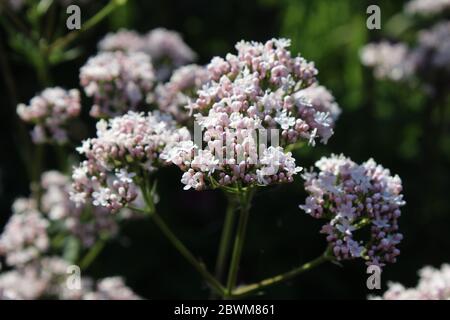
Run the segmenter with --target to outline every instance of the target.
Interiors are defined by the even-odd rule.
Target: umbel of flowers
[[[368,265],[374,265],[383,266],[387,263],[396,262],[396,258],[400,253],[397,247],[403,237],[399,232],[398,219],[401,213],[399,208],[404,205],[401,180],[398,176],[392,176],[388,170],[377,164],[371,159],[359,165],[342,155],[333,155],[329,158],[323,158],[315,163],[320,172],[311,171],[304,174],[305,182],[305,188],[309,194],[305,204],[300,206],[306,213],[317,219],[322,219],[326,221],[321,231],[325,235],[335,257],[340,260],[363,258]],[[367,239],[358,239],[363,228],[368,228],[371,236]]]
[[[31,99],[29,105],[21,104],[17,105],[17,112],[19,116],[23,121],[34,125],[32,132],[32,136],[33,142],[39,144],[47,142],[55,142],[62,145],[68,141],[68,137],[66,128],[69,121],[79,116],[81,108],[79,90],[73,89],[68,91],[58,87],[46,89],[36,96]]]
[[[156,28],[143,35],[141,35],[133,31],[122,29],[115,33],[109,33],[100,41],[98,47],[102,51],[142,52],[150,56],[155,66],[157,79],[160,81],[164,81],[168,79],[172,71],[182,66],[195,60],[196,56],[195,52],[184,42],[180,34],[174,31],[168,30],[164,28]]]
[[[197,93],[209,80],[209,74],[206,68],[198,65],[191,64],[186,66],[181,67],[175,70],[168,82],[157,86],[154,93],[151,93],[148,97],[149,102],[155,101],[161,111],[171,114],[178,123],[182,124],[186,124],[192,127],[192,117],[191,112],[188,107],[196,97]]]
[[[153,67],[149,56],[140,52],[134,52],[126,53],[117,51],[115,52],[102,52],[88,60],[86,64],[80,69],[80,82],[87,96],[93,97],[94,103],[90,111],[91,116],[96,117],[111,117],[123,114],[130,110],[136,110],[137,107],[144,103],[147,95],[153,87],[155,82],[155,77]]]
[[[124,280],[120,277],[110,277],[101,279],[95,281],[89,277],[81,276],[81,288],[68,288],[67,284],[70,268],[70,264],[63,259],[57,256],[42,257],[28,264],[16,268],[12,270],[0,273],[0,300],[26,300],[49,299],[72,300],[137,300],[141,298],[125,285]]]
[[[96,137],[84,141],[78,151],[87,158],[73,171],[73,188],[70,198],[80,205],[88,203],[115,212],[125,207],[147,213],[176,248],[206,280],[215,293],[223,297],[238,297],[250,294],[292,277],[329,260],[341,260],[362,257],[370,264],[384,265],[395,260],[399,253],[397,246],[401,239],[397,222],[403,204],[400,179],[370,160],[359,166],[347,158],[334,156],[317,162],[320,173],[306,172],[306,188],[310,195],[302,208],[314,217],[328,219],[322,231],[327,234],[328,245],[324,253],[314,260],[284,274],[245,286],[236,287],[238,274],[253,195],[257,187],[291,182],[302,169],[296,162],[290,150],[306,144],[314,146],[317,141],[325,144],[332,135],[340,110],[331,93],[316,81],[318,72],[313,63],[289,52],[290,41],[285,39],[273,39],[263,43],[241,41],[236,45],[237,53],[215,58],[205,67],[190,65],[176,71],[170,80],[147,94],[147,101],[156,102],[160,109],[172,115],[155,112],[143,113],[129,112],[111,119],[98,121]],[[173,163],[184,171],[181,181],[186,189],[204,190],[210,188],[221,188],[230,198],[214,276],[200,263],[157,214],[154,201],[155,194],[153,172],[159,168]],[[129,42],[137,49],[118,51],[109,54],[129,55],[143,52],[135,33],[123,33],[104,41],[103,45],[118,49],[121,45],[115,42]],[[194,129],[194,142],[187,128],[179,128],[171,115],[181,124],[188,123],[194,119],[201,134],[199,140]],[[370,239],[359,239],[359,231],[369,228]],[[134,203],[140,193],[145,203],[143,208]],[[238,223],[233,222],[236,209],[240,209]],[[229,259],[229,268],[225,275],[225,265]],[[227,278],[225,286],[221,281],[226,274]]]
[[[332,96],[316,99],[317,94],[313,90],[318,89],[315,77],[318,73],[313,64],[300,57],[292,57],[288,49],[291,41],[284,39],[273,39],[263,43],[241,41],[236,45],[237,55],[228,54],[225,59],[215,56],[207,67],[211,81],[207,83],[197,93],[199,98],[189,105],[203,132],[203,143],[208,147],[197,152],[198,146],[193,143],[183,143],[171,150],[164,157],[186,171],[182,179],[187,189],[192,188],[198,190],[219,185],[226,186],[238,184],[242,186],[268,185],[273,183],[292,182],[293,176],[302,169],[295,165],[295,160],[289,152],[285,152],[284,148],[300,141],[306,141],[314,145],[316,137],[325,143],[333,133],[334,122],[339,112]],[[270,131],[272,129],[279,130],[279,145],[274,145],[274,140],[269,141],[272,134],[268,132],[269,138],[265,143],[256,138],[254,132]],[[329,93],[324,88],[320,94]],[[264,150],[259,152],[262,145]]]
[[[431,266],[426,266],[418,271],[419,279],[417,286],[413,288],[407,288],[401,284],[394,282],[388,283],[388,290],[380,297],[369,297],[373,299],[394,300],[450,300],[450,264],[444,263],[439,269]]]
[[[184,128],[178,129],[170,116],[161,114],[156,111],[149,114],[130,112],[122,116],[107,120],[100,120],[97,124],[97,137],[85,140],[77,150],[87,158],[73,172],[73,185],[72,200],[79,204],[84,204],[88,198],[96,206],[101,206],[113,211],[117,210],[134,201],[138,195],[138,189],[146,183],[150,174],[159,167],[166,165],[165,161],[161,159],[160,155],[165,148],[169,148],[175,143],[190,139],[190,132]]]
[[[43,174],[40,182],[42,194],[39,201],[33,198],[20,198],[15,201],[12,208],[13,212],[0,237],[0,258],[4,258],[4,269],[0,274],[0,300],[7,299],[90,299],[101,300],[124,299],[135,299],[140,298],[125,286],[123,279],[116,277],[101,279],[96,284],[93,279],[82,276],[80,288],[68,288],[67,283],[67,278],[71,273],[69,266],[75,263],[84,269],[88,267],[97,253],[98,245],[115,235],[118,230],[118,219],[127,217],[122,214],[113,216],[106,208],[93,207],[89,205],[76,207],[74,203],[69,200],[69,194],[71,187],[70,178],[56,171],[48,171]],[[73,240],[80,245],[73,246],[74,242],[68,240]]]
[[[416,34],[416,38],[412,46],[405,42],[400,42],[392,43],[385,40],[378,43],[370,43],[363,47],[360,53],[360,57],[363,64],[373,69],[375,77],[379,79],[387,79],[393,81],[407,81],[411,82],[418,79],[425,85],[424,88],[429,94],[435,94],[433,87],[441,82],[448,83],[450,60],[450,22],[444,18],[428,28],[419,30]],[[418,26],[423,29],[423,21],[428,19],[416,19],[420,16],[428,18],[433,17],[439,17],[439,14],[449,12],[450,6],[450,1],[446,0],[413,0],[406,4],[404,12],[412,22],[419,22]]]

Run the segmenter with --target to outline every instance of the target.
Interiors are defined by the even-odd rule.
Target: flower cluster
[[[204,84],[208,82],[209,76],[207,70],[203,67],[195,65],[187,65],[174,71],[169,81],[158,86],[155,91],[155,100],[160,110],[164,112],[169,113],[175,118],[178,123],[186,123],[191,117],[190,113],[187,107],[196,97],[197,91],[201,89]]]
[[[437,24],[430,29],[421,31],[418,36],[418,47],[416,50],[421,53],[422,61],[426,63],[425,68],[432,67],[436,69],[443,68],[450,72],[450,21],[445,21]]]
[[[168,79],[172,71],[177,68],[195,60],[196,56],[195,52],[185,43],[179,33],[162,28],[157,28],[150,31],[146,35],[141,35],[133,31],[122,29],[115,33],[109,33],[99,42],[98,46],[101,51],[143,52],[150,56],[155,67],[158,80],[162,81]]]
[[[94,104],[90,112],[91,116],[96,117],[111,117],[123,114],[130,110],[134,110],[145,102],[145,98],[148,93],[154,86],[155,78],[153,67],[149,56],[140,52],[132,52],[126,53],[118,51],[114,52],[103,52],[89,59],[85,65],[80,70],[80,82],[87,96],[94,98]]]
[[[34,124],[32,135],[33,141],[36,143],[55,142],[61,144],[67,142],[67,136],[66,127],[69,121],[79,115],[81,108],[79,91],[75,89],[67,91],[58,87],[46,89],[36,96],[31,99],[29,105],[21,104],[17,105],[17,113],[23,121]]]
[[[229,54],[225,58],[214,57],[207,67],[210,79],[197,93],[198,99],[188,106],[194,113],[196,121],[204,132],[201,142],[180,144],[163,157],[185,171],[182,180],[186,189],[193,188],[198,190],[219,185],[263,185],[292,181],[294,175],[300,171],[300,167],[295,166],[295,160],[290,153],[286,153],[283,148],[302,139],[313,143],[318,136],[325,144],[333,132],[334,121],[340,111],[329,92],[317,85],[315,77],[317,72],[313,64],[300,57],[292,57],[288,49],[291,41],[284,39],[273,39],[263,43],[241,41],[236,45],[237,55]],[[198,150],[203,143],[207,146],[205,150]],[[268,138],[272,146],[268,148]],[[261,134],[259,139],[254,135]]]
[[[43,192],[41,200],[41,209],[46,215],[49,221],[59,223],[62,227],[79,240],[82,246],[88,248],[96,243],[99,238],[114,236],[118,230],[118,226],[115,217],[111,215],[109,211],[102,207],[93,207],[89,205],[80,206],[76,206],[74,202],[70,200],[70,194],[73,190],[69,177],[56,171],[49,171],[42,174],[41,184]]]
[[[0,255],[6,257],[6,263],[11,266],[22,265],[38,258],[44,252],[49,248],[49,238],[47,234],[48,221],[37,209],[35,201],[28,199],[21,198],[16,200],[13,205],[13,214],[7,223],[0,237]]]
[[[133,292],[130,288],[125,285],[124,280],[120,277],[110,277],[108,278],[104,278],[97,282],[95,291],[88,292],[84,294],[83,299],[86,300],[140,300],[141,298]]]
[[[117,51],[130,52],[143,51],[145,42],[142,36],[136,32],[130,30],[122,29],[117,32],[113,33],[113,32],[108,33],[98,44],[98,49],[101,51]]]
[[[77,150],[88,158],[73,170],[73,186],[74,190],[71,195],[72,200],[79,204],[84,204],[89,197],[95,206],[105,207],[109,210],[116,211],[136,199],[138,194],[136,183],[140,185],[145,182],[146,177],[157,168],[166,163],[159,156],[165,148],[169,148],[177,142],[190,139],[189,131],[185,128],[177,129],[174,122],[170,116],[161,114],[157,112],[145,114],[141,113],[130,112],[122,116],[114,118],[108,121],[100,120],[97,124],[97,137],[85,141]]]
[[[385,41],[378,43],[370,43],[363,47],[360,53],[360,56],[362,64],[369,67],[373,67],[375,77],[379,79],[387,79],[397,81],[407,79],[414,74],[416,67],[415,60],[411,54],[407,45],[402,43],[391,44],[391,43]]]
[[[371,159],[361,165],[355,163],[342,155],[338,156],[333,155],[329,158],[323,158],[316,163],[319,173],[312,171],[304,174],[306,189],[309,194],[304,205],[299,207],[314,218],[322,218],[328,221],[322,228],[321,232],[327,235],[327,240],[336,258],[342,260],[361,257],[367,260],[367,264],[383,266],[387,263],[394,263],[400,252],[396,247],[402,239],[402,235],[398,231],[398,219],[401,213],[399,208],[404,205],[401,180],[398,176],[391,176],[389,171],[376,163]],[[364,228],[370,231],[370,239],[358,239],[358,236],[364,236]]]
[[[314,67],[313,63],[308,62],[300,56],[292,57],[288,49],[290,41],[286,39],[272,39],[265,43],[247,42],[241,41],[236,45],[237,55],[228,54],[225,59],[215,57],[208,66],[212,81],[204,86],[198,93],[199,97],[190,107],[195,111],[206,113],[208,118],[213,122],[216,117],[239,117],[256,128],[277,129],[281,131],[281,146],[294,143],[301,139],[306,139],[312,143],[316,138],[320,138],[325,144],[333,132],[332,127],[334,122],[328,111],[317,110],[311,102],[300,94],[295,94],[300,90],[305,89],[316,83],[316,76],[318,72]],[[203,121],[203,117],[199,116],[199,121]]]
[[[406,288],[399,283],[388,283],[389,289],[380,297],[372,297],[373,299],[394,300],[450,300],[450,264],[443,264],[440,269],[434,268],[430,266],[427,266],[418,271],[419,279],[418,285],[414,288]]]
[[[145,36],[145,44],[144,51],[148,53],[152,58],[157,70],[157,76],[159,80],[163,80],[167,79],[172,71],[173,70],[179,67],[195,60],[196,56],[195,52],[185,43],[179,33],[162,28],[157,28],[150,31]]]
[[[51,256],[43,258],[21,267],[0,274],[0,300],[58,299],[69,300],[136,300],[141,298],[125,285],[123,279],[119,277],[115,277],[105,278],[98,281],[94,288],[94,281],[90,278],[82,277],[81,282],[81,288],[68,288],[67,283],[69,265],[66,261],[58,257]]]
[[[384,41],[377,43],[371,43],[362,48],[360,54],[361,62],[365,65],[373,68],[375,77],[379,79],[388,79],[394,81],[403,81],[418,77],[426,81],[434,77],[429,75],[438,72],[449,72],[450,60],[450,21],[443,21],[435,25],[430,29],[422,30],[418,33],[416,46],[410,47],[404,43],[398,43],[394,44]]]
[[[450,0],[412,0],[405,5],[405,11],[410,14],[428,16],[441,13],[446,10],[450,10]]]

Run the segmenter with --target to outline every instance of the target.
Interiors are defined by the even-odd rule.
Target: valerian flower
[[[197,91],[201,89],[204,84],[208,82],[209,78],[209,75],[206,68],[196,65],[187,65],[175,70],[168,82],[158,85],[155,91],[154,98],[156,103],[161,111],[171,114],[178,123],[187,123],[192,119],[188,106],[191,103],[197,98]]]
[[[117,51],[130,52],[143,51],[145,43],[144,39],[141,35],[136,32],[131,30],[122,29],[114,33],[110,31],[98,44],[98,49],[101,51]]]
[[[197,93],[197,99],[189,105],[199,126],[203,130],[202,145],[206,145],[206,149],[200,152],[199,141],[190,145],[184,143],[162,156],[177,165],[185,172],[182,179],[186,189],[193,188],[198,190],[210,187],[236,185],[247,186],[291,182],[293,178],[302,168],[295,166],[295,160],[289,152],[285,152],[284,147],[302,141],[313,144],[318,137],[325,143],[333,133],[333,126],[339,110],[329,92],[316,86],[317,71],[313,64],[300,57],[292,57],[288,49],[290,41],[286,39],[273,39],[263,43],[241,41],[236,45],[237,55],[228,54],[225,59],[218,57],[213,58],[207,67],[210,79]],[[263,134],[260,139],[254,135]]]
[[[11,266],[18,265],[22,265],[38,258],[48,249],[50,241],[47,232],[47,228],[49,224],[48,220],[37,209],[35,201],[30,199],[20,198],[15,201],[13,205],[13,213],[6,225],[0,237],[0,255],[5,256],[7,264]]]
[[[70,195],[73,191],[71,181],[69,176],[64,175],[57,171],[48,171],[43,173],[41,180],[41,185],[43,191],[41,201],[41,210],[50,222],[58,223],[62,227],[62,231],[66,231],[80,241],[82,247],[88,248],[95,244],[101,237],[110,237],[116,235],[118,231],[117,217],[111,215],[107,208],[93,206],[88,203],[82,206],[78,206],[70,199]],[[127,216],[122,214],[121,219]]]
[[[441,13],[445,11],[450,9],[450,0],[413,0],[408,2],[405,6],[405,12],[409,14],[428,16]]]
[[[412,288],[405,288],[401,283],[388,283],[388,290],[380,297],[369,297],[373,299],[394,300],[450,300],[450,264],[442,264],[440,269],[429,266],[427,266],[419,270],[419,281],[416,287]]]
[[[66,128],[70,120],[78,117],[81,109],[79,90],[73,89],[68,91],[58,87],[46,89],[36,96],[31,99],[29,105],[21,104],[17,105],[17,112],[21,119],[26,122],[34,125],[32,133],[32,138],[35,143],[55,143],[62,144],[68,141],[67,131]]]
[[[124,280],[119,277],[113,277],[100,279],[96,282],[92,279],[88,277],[81,277],[80,282],[80,288],[67,288],[68,278],[71,274],[68,272],[70,264],[63,259],[56,256],[47,256],[0,274],[0,300],[25,300],[48,299],[73,300],[136,300],[141,298],[125,285]]]
[[[240,41],[236,46],[237,55],[228,54],[225,59],[214,57],[208,67],[212,81],[206,84],[198,93],[198,99],[190,106],[194,111],[210,117],[222,116],[233,117],[239,116],[245,121],[258,122],[259,127],[267,129],[280,129],[281,133],[280,145],[285,146],[296,142],[302,139],[310,141],[320,138],[324,144],[333,133],[334,118],[330,117],[328,122],[318,121],[320,112],[328,113],[332,110],[317,109],[315,104],[311,103],[307,90],[304,95],[298,93],[316,83],[316,76],[318,72],[312,63],[299,56],[293,58],[288,49],[290,41],[286,39],[271,39],[264,44],[260,43]]]
[[[132,52],[126,53],[118,51],[114,52],[103,52],[89,59],[85,65],[80,70],[80,82],[87,96],[94,98],[94,104],[90,111],[91,116],[96,117],[111,117],[124,114],[130,110],[135,110],[144,103],[147,95],[153,88],[155,83],[155,77],[153,67],[149,56],[141,52]]]
[[[401,81],[410,78],[414,73],[417,67],[415,56],[411,54],[410,50],[406,44],[400,43],[393,44],[386,41],[383,41],[379,43],[370,43],[363,47],[360,52],[360,58],[363,65],[373,68],[375,77],[379,79],[387,79],[395,81]]]
[[[71,196],[73,200],[80,204],[85,203],[87,199],[95,206],[100,206],[115,211],[125,206],[136,199],[139,188],[146,178],[150,174],[159,167],[166,165],[165,161],[161,159],[160,155],[166,147],[170,149],[174,143],[191,139],[189,132],[186,128],[178,129],[174,121],[169,115],[165,115],[155,112],[146,114],[130,112],[122,116],[114,118],[108,121],[100,120],[97,124],[97,137],[86,140],[78,150],[82,154],[87,158],[78,167],[74,168],[72,177],[74,190]]]
[[[360,258],[365,259],[367,264],[383,266],[387,263],[394,263],[400,252],[397,247],[403,237],[399,232],[398,219],[401,213],[399,208],[404,205],[401,180],[397,175],[392,176],[388,170],[377,164],[371,159],[359,165],[342,155],[338,156],[333,155],[329,158],[323,158],[316,162],[319,173],[312,171],[304,175],[306,189],[309,194],[304,205],[300,206],[305,212],[315,218],[327,220],[320,233],[325,234],[333,253],[337,260]],[[360,237],[364,229],[370,231],[370,238],[364,240]]]
[[[196,54],[183,40],[180,34],[174,31],[168,30],[164,28],[157,28],[150,31],[146,34],[144,39],[145,43],[144,47],[144,51],[149,54],[154,62],[155,67],[157,71],[157,78],[160,80],[164,80],[168,78],[173,70],[183,65],[193,62],[196,58]]]
[[[176,32],[162,28],[156,28],[143,35],[133,31],[122,29],[115,33],[109,33],[99,42],[98,46],[101,51],[119,51],[131,53],[132,52],[141,52],[147,54],[152,60],[155,70],[156,76],[159,81],[166,81],[170,76],[172,71],[195,60],[196,56],[195,52],[184,42],[180,34]]]

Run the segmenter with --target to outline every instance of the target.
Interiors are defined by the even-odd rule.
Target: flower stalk
[[[237,232],[235,240],[234,245],[230,266],[227,283],[227,294],[230,295],[236,284],[240,261],[241,261],[242,252],[246,234],[249,217],[251,202],[254,193],[254,189],[249,188],[247,189],[242,189],[242,192],[238,194],[239,199],[240,203],[240,214]]]

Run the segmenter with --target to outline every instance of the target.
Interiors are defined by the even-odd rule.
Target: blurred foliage
[[[448,130],[443,133],[432,160],[424,155],[421,142],[424,135],[423,112],[426,107],[437,103],[416,88],[405,85],[375,80],[370,71],[359,63],[358,51],[367,42],[401,34],[412,40],[411,22],[397,15],[403,8],[403,1],[377,1],[382,11],[382,30],[366,29],[366,7],[374,1],[330,0],[301,1],[297,0],[210,1],[206,0],[185,1],[181,0],[155,1],[134,0],[109,16],[107,21],[77,42],[83,51],[76,54],[71,62],[63,62],[65,57],[58,57],[60,64],[51,68],[54,83],[66,87],[78,87],[78,69],[96,49],[96,43],[106,32],[124,27],[142,32],[160,26],[181,32],[186,42],[199,54],[199,63],[206,63],[215,55],[226,55],[240,39],[263,41],[269,38],[281,36],[292,38],[292,53],[300,52],[306,59],[315,61],[319,74],[319,81],[333,92],[343,111],[329,145],[299,150],[295,155],[302,166],[309,167],[323,155],[342,152],[359,163],[371,157],[402,177],[407,203],[400,221],[405,238],[401,246],[402,253],[397,264],[387,267],[382,276],[384,289],[387,281],[399,281],[409,286],[416,282],[416,271],[424,265],[449,262],[450,242],[448,235],[450,224],[449,178],[450,142]],[[297,206],[306,199],[300,178],[294,184],[263,190],[255,197],[239,280],[249,283],[287,270],[314,257],[323,251],[325,240],[319,233],[320,223],[304,214]],[[201,286],[201,279],[161,235],[151,221],[127,222],[120,237],[108,246],[88,271],[94,276],[123,275],[137,292],[147,298],[206,298],[209,294],[207,288]],[[158,173],[161,200],[158,206],[162,215],[192,251],[212,269],[214,263],[227,201],[220,192],[187,192],[182,190],[178,168],[167,168]],[[19,37],[6,44],[2,33],[2,56],[9,60],[17,87],[17,101],[8,95],[3,82],[0,88],[2,98],[1,119],[1,208],[0,223],[6,221],[13,198],[29,193],[25,167],[20,159],[16,136],[18,131],[14,105],[18,101],[26,101],[41,89],[33,73],[13,54],[12,49],[34,56],[34,49]],[[365,267],[361,261],[343,263],[343,268],[335,265],[322,266],[287,283],[269,290],[261,298],[364,298],[369,294],[380,294],[367,291]],[[53,155],[47,151],[48,168],[52,166]],[[82,129],[80,135],[87,136],[86,129]],[[448,114],[444,121],[448,127]]]

